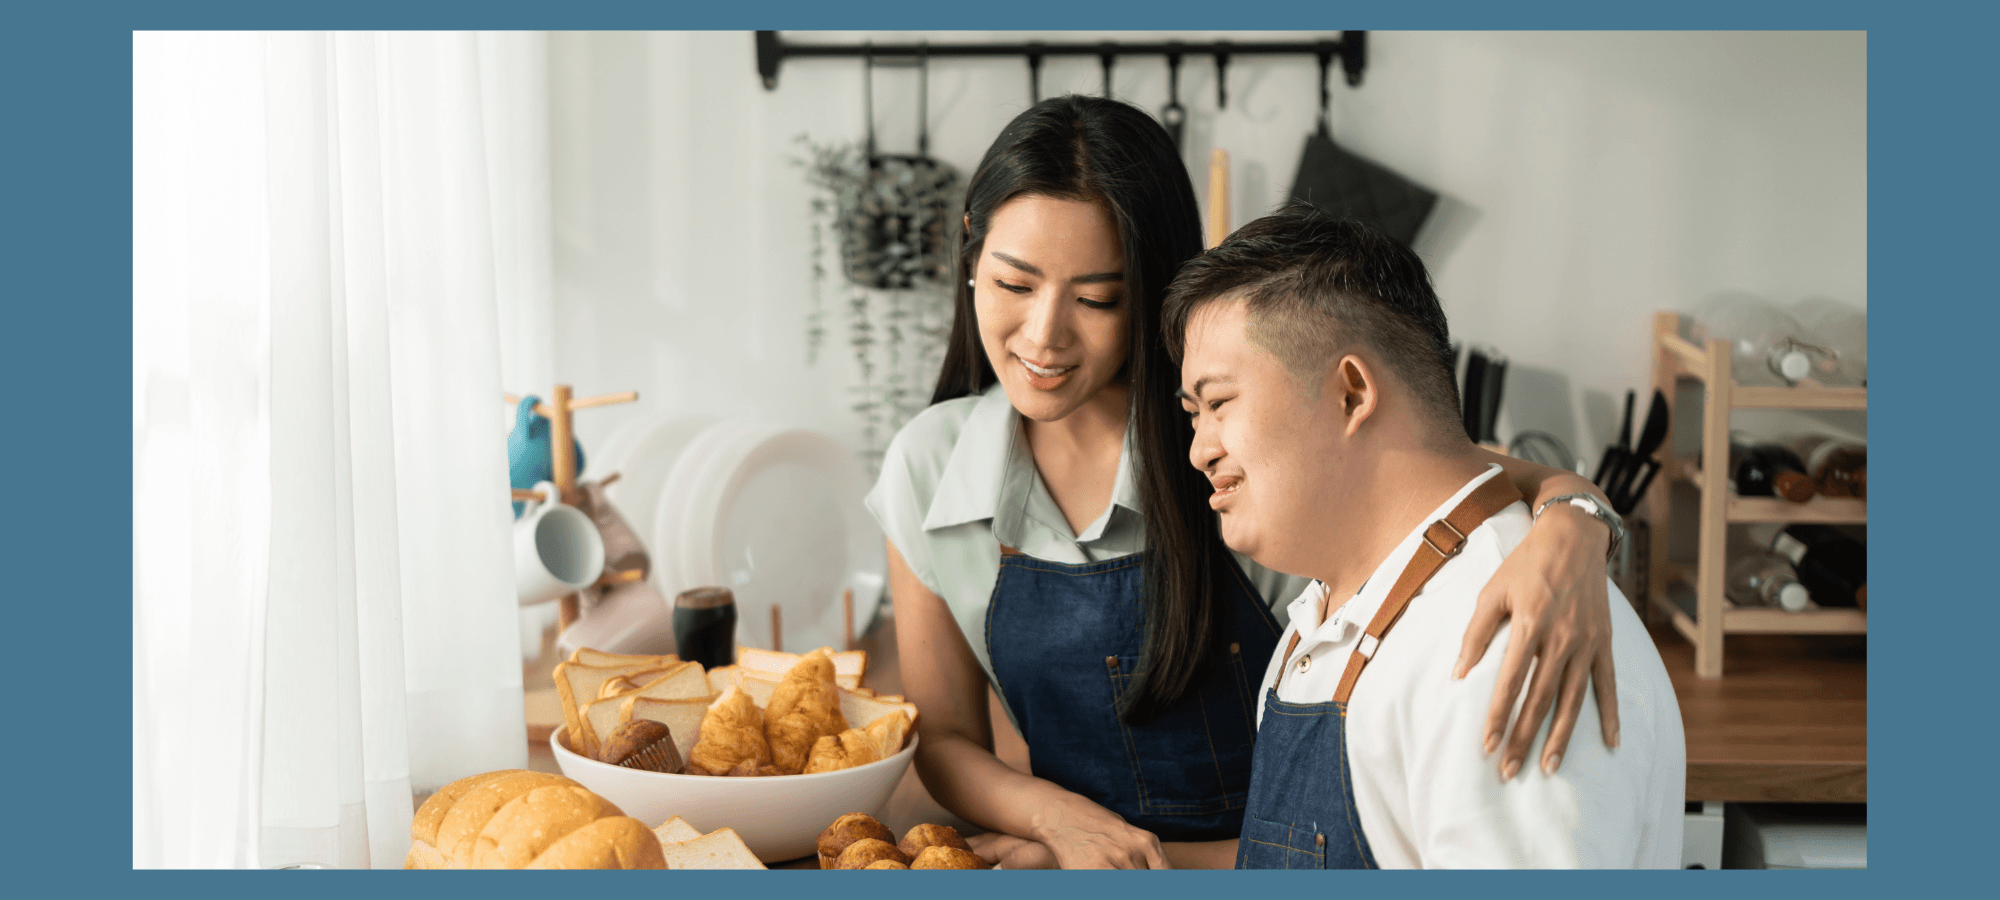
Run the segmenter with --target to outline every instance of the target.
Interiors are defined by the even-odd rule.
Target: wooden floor
[[[1688,750],[1687,800],[1697,801],[1752,802],[1866,802],[1867,762],[1866,638],[1862,636],[1733,635],[1725,638],[1725,677],[1708,681],[1693,674],[1693,646],[1668,626],[1658,626],[1652,632],[1679,699]]]

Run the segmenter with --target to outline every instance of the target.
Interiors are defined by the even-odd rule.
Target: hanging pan
[[[919,56],[919,93],[917,154],[911,155],[878,153],[872,106],[872,71],[877,64],[871,52],[864,54],[864,106],[867,119],[866,153],[868,170],[865,185],[842,211],[842,264],[848,278],[865,288],[906,290],[921,280],[940,284],[948,279],[951,266],[949,222],[961,199],[958,174],[950,165],[929,156],[927,121],[927,55]]]

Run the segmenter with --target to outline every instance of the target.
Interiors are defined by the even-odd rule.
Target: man
[[[1267,567],[1317,579],[1289,608],[1291,622],[1264,677],[1251,794],[1235,862],[1239,868],[1364,867],[1678,867],[1686,764],[1684,738],[1672,686],[1641,622],[1612,586],[1613,643],[1622,726],[1616,747],[1578,740],[1556,770],[1505,773],[1477,748],[1503,654],[1491,651],[1460,680],[1452,672],[1479,590],[1531,526],[1531,513],[1498,467],[1484,464],[1462,429],[1445,318],[1421,262],[1410,250],[1369,228],[1298,204],[1246,226],[1183,268],[1168,293],[1164,318],[1170,346],[1182,360],[1182,400],[1196,427],[1190,461],[1209,478],[1224,540]],[[1592,734],[1596,711],[1586,703],[1576,729]],[[1546,727],[1527,759],[1538,759]]]

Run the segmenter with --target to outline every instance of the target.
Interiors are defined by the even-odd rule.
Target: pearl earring
[[[972,288],[976,287],[974,279],[968,278],[967,283],[967,288]]]

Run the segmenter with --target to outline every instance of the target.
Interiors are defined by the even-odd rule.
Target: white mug
[[[514,547],[517,593],[519,604],[529,605],[557,598],[594,584],[602,573],[605,560],[603,541],[595,523],[581,510],[562,504],[556,485],[545,480],[534,487],[546,499],[526,500],[522,516],[514,523]]]

